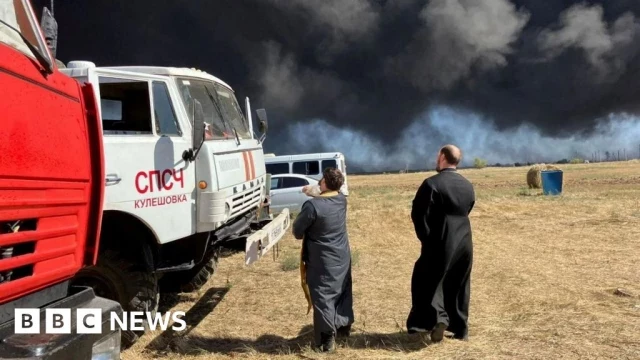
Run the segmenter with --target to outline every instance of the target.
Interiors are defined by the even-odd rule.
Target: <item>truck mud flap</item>
[[[269,250],[283,238],[291,223],[289,209],[285,207],[278,216],[246,239],[245,265],[250,265],[257,261],[262,257],[269,252]]]

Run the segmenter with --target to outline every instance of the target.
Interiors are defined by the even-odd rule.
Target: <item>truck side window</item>
[[[162,82],[154,81],[152,86],[156,131],[158,135],[172,135],[181,136],[182,134],[179,128],[178,120],[177,119],[166,84]]]
[[[0,19],[14,28],[20,31],[30,44],[39,50],[42,55],[49,59],[48,52],[46,51],[45,44],[39,42],[38,29],[33,27],[30,21],[29,9],[25,7],[25,3],[21,1],[0,1]],[[28,56],[35,59],[34,55],[22,38],[14,31],[9,28],[4,24],[0,24],[0,42],[10,46]]]
[[[152,126],[151,111],[149,91],[149,84],[145,81],[135,81],[123,79],[108,78],[100,77],[99,84],[101,99],[103,129],[105,134],[115,135],[126,134],[152,134]]]

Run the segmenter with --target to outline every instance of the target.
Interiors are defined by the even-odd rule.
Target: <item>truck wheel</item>
[[[163,292],[184,292],[186,293],[196,291],[202,288],[214,274],[217,269],[217,266],[219,258],[218,252],[216,252],[209,259],[191,269],[186,271],[169,273],[163,276],[161,280],[161,285]]]
[[[97,266],[93,266],[82,269],[73,280],[73,285],[82,285],[92,287],[97,296],[103,297],[120,303],[125,312],[141,311],[150,313],[154,318],[158,308],[159,294],[157,276],[144,264],[137,263],[127,259],[117,251],[107,250],[99,256]],[[129,329],[122,331],[122,347],[126,349],[132,345],[143,335],[145,331],[133,331]],[[145,313],[143,325],[147,323]]]

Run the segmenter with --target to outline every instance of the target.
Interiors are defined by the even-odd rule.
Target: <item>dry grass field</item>
[[[310,350],[312,314],[306,315],[306,302],[301,289],[297,264],[300,244],[289,235],[282,241],[279,259],[265,258],[252,267],[244,268],[242,252],[222,259],[217,274],[199,294],[179,294],[166,299],[163,309],[187,311],[188,329],[182,333],[150,333],[132,348],[123,353],[123,359],[210,359],[243,358],[268,359],[419,359],[640,359],[640,162],[628,162],[570,165],[559,165],[564,171],[564,194],[556,197],[543,196],[526,188],[526,168],[496,168],[460,170],[476,186],[477,202],[471,217],[474,234],[474,265],[472,280],[469,342],[446,340],[438,344],[423,343],[419,337],[407,335],[404,325],[410,306],[410,279],[413,265],[420,251],[409,216],[411,201],[419,184],[433,173],[351,176],[348,225],[354,259],[355,332],[349,340],[341,341],[334,355],[317,354]]]

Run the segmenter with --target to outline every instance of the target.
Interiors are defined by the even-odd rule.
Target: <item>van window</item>
[[[292,177],[283,177],[283,183],[282,188],[302,187],[303,186],[309,185],[308,181],[307,181],[303,179]]]
[[[156,131],[158,135],[172,135],[181,136],[181,132],[179,128],[178,121],[173,108],[167,86],[164,82],[153,81],[153,97],[154,109],[156,124]]]
[[[102,119],[103,129],[105,134],[152,134],[152,126],[151,111],[149,91],[149,84],[145,81],[135,81],[131,80],[99,77],[99,85],[102,110],[103,114]]]
[[[297,174],[306,175],[316,175],[320,174],[320,166],[319,161],[309,161],[305,162],[297,162],[293,163],[293,173]]]
[[[324,169],[329,168],[338,168],[337,166],[337,162],[334,160],[322,160],[322,169],[324,172]]]
[[[285,174],[289,173],[289,164],[287,163],[273,163],[269,164],[265,164],[266,168],[266,172],[273,175],[281,174]]]

